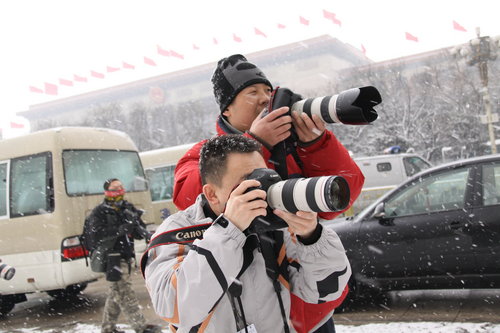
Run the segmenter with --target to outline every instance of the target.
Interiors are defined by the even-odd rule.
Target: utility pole
[[[480,30],[478,26],[476,29],[477,38],[473,39],[469,42],[471,51],[471,57],[467,64],[471,66],[478,65],[479,72],[482,85],[481,91],[486,114],[485,121],[488,127],[489,136],[491,147],[491,153],[496,155],[497,151],[493,122],[498,122],[498,114],[493,114],[491,108],[490,97],[488,89],[488,60],[496,60],[496,54],[491,52],[491,44],[489,36],[480,36]]]

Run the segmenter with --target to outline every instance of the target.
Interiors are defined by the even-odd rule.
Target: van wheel
[[[15,303],[11,298],[3,296],[0,296],[0,317],[2,317],[7,314],[14,308],[15,304]]]
[[[57,299],[63,299],[76,296],[77,295],[86,288],[88,284],[86,283],[79,283],[81,284],[76,284],[70,285],[63,289],[58,289],[47,291],[48,294],[53,297]]]

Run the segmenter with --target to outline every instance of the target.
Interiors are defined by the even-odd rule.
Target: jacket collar
[[[244,134],[244,133],[235,128],[221,115],[219,115],[219,116],[216,123],[216,128],[217,132],[219,135],[228,134]]]

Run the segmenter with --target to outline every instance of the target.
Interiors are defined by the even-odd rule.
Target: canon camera
[[[374,86],[364,86],[366,87],[354,88],[342,92],[336,95],[303,99],[301,95],[295,93],[287,88],[276,88],[273,92],[269,107],[270,111],[277,109],[284,106],[288,106],[290,111],[305,112],[310,118],[314,114],[318,115],[325,123],[340,123],[354,125],[365,125],[370,123],[377,119],[378,115],[376,111],[373,107],[379,104],[382,100],[379,92]]]
[[[268,204],[266,216],[258,216],[252,222],[249,228],[249,232],[263,233],[263,232],[287,227],[287,223],[271,212],[275,209],[279,209],[287,212],[296,213],[297,211],[318,212],[332,212],[344,210],[348,206],[350,198],[350,193],[347,181],[342,176],[327,176],[307,178],[295,178],[287,180],[282,180],[278,173],[272,169],[262,168],[257,168],[246,179],[256,179],[261,183],[260,187],[250,187],[246,192],[256,189],[261,189],[267,192],[266,200]]]

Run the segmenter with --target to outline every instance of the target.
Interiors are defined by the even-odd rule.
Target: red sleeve
[[[303,163],[304,177],[310,177],[336,175],[344,177],[349,184],[350,194],[350,201],[348,206],[344,211],[348,209],[354,202],[361,192],[364,182],[364,176],[358,166],[350,156],[347,150],[333,134],[332,132],[326,130],[322,138],[310,146],[297,148],[298,154]],[[319,214],[322,219],[332,219],[342,213],[343,212],[323,213]]]
[[[196,144],[189,150],[185,154],[177,163],[174,173],[174,186],[173,201],[179,210],[183,210],[190,206],[195,202],[196,198],[202,191],[202,186],[199,168],[199,163],[200,151],[202,146],[206,140],[204,140]]]

